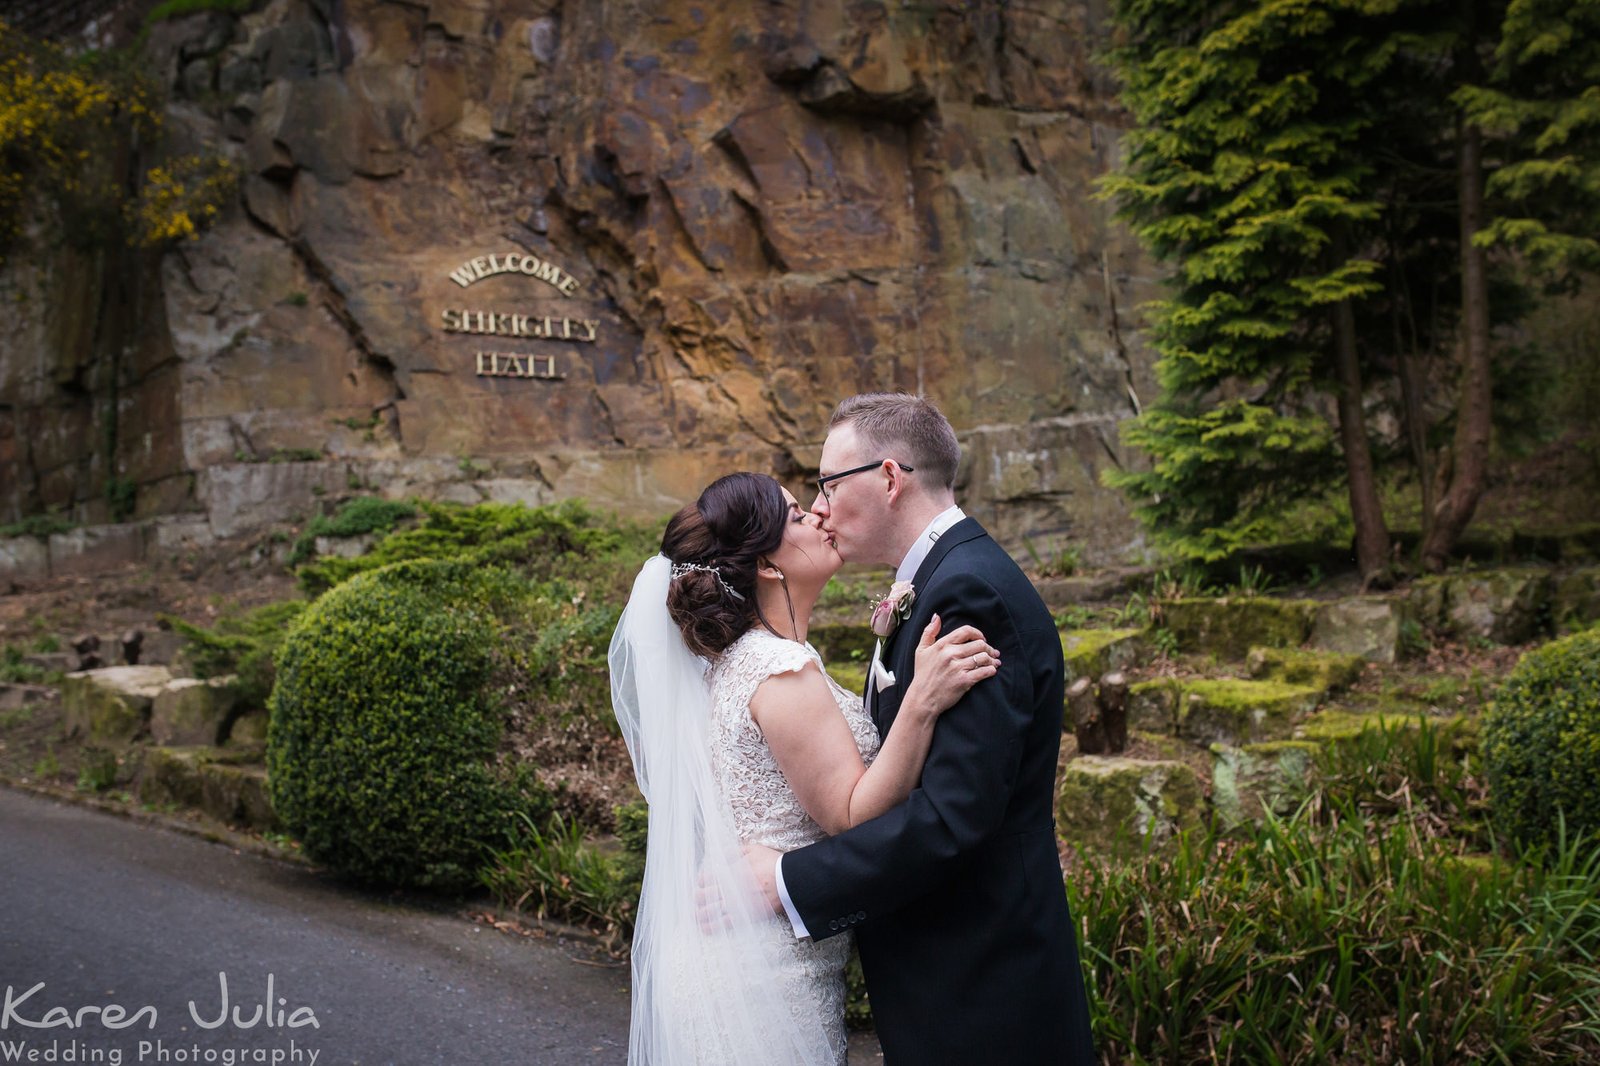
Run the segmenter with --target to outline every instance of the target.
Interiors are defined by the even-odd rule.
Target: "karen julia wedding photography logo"
[[[318,1030],[321,1024],[311,1006],[291,1005],[287,997],[277,995],[274,973],[266,973],[264,997],[231,999],[227,971],[217,972],[217,997],[205,1001],[189,999],[180,1032],[191,1024],[207,1034],[206,1040],[152,1036],[162,1019],[157,1005],[148,1003],[131,1007],[116,1002],[71,1004],[51,1003],[45,981],[26,987],[7,984],[0,1013],[0,1063],[80,1064],[175,1063],[184,1066],[238,1066],[257,1063],[315,1065],[321,1051],[294,1037],[284,1038],[283,1031]]]

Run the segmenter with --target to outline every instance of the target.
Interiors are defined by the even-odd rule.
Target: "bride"
[[[845,1063],[844,975],[851,938],[798,939],[758,893],[740,850],[747,843],[788,851],[877,816],[904,800],[917,784],[937,717],[973,685],[997,672],[999,656],[970,625],[940,638],[937,617],[920,636],[916,673],[891,733],[882,745],[861,698],[832,682],[805,636],[814,604],[842,561],[830,537],[778,482],[765,474],[737,473],[718,479],[670,521],[658,556],[644,564],[609,649],[613,701],[649,811],[647,860],[633,947],[633,1000],[629,1062],[635,1066],[738,1064],[832,1066]]]

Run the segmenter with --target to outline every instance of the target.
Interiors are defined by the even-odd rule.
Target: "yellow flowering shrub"
[[[196,236],[215,219],[234,189],[234,170],[223,160],[193,156],[166,160],[140,171],[134,160],[156,154],[164,123],[156,87],[128,52],[93,52],[73,57],[54,44],[34,40],[0,19],[0,253],[20,235],[30,208],[45,207],[68,238],[79,245],[129,244],[148,247]]]

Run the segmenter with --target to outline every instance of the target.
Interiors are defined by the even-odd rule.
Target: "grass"
[[[588,926],[601,931],[613,948],[620,948],[631,933],[637,900],[637,886],[629,879],[623,859],[603,853],[584,839],[582,825],[554,816],[542,828],[524,813],[518,812],[518,839],[510,848],[497,852],[482,873],[483,882],[505,907],[543,919],[550,918]]]
[[[1150,854],[1123,865],[1085,861],[1067,881],[1091,986],[1098,1047],[1111,1062],[1365,1063],[1548,1062],[1592,1061],[1600,1052],[1600,891],[1600,848],[1565,838],[1550,856],[1503,859],[1484,854],[1483,791],[1468,737],[1422,725],[1374,733],[1324,756],[1319,784],[1292,816],[1227,836],[1214,832],[1189,834],[1170,854]]]

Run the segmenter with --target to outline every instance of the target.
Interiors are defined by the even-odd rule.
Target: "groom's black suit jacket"
[[[939,719],[919,785],[905,803],[877,819],[783,857],[784,886],[815,940],[854,928],[886,1063],[911,1065],[996,1063],[1089,1066],[1095,1060],[1073,926],[1065,897],[1054,828],[1054,790],[1063,714],[1064,667],[1061,646],[1052,617],[1020,569],[975,521],[966,518],[941,535],[915,576],[912,611],[885,643],[884,660],[898,682],[877,694],[873,712],[881,736],[888,734],[913,675],[918,636],[936,611],[944,634],[970,622],[1002,653],[997,676],[979,683]]]

